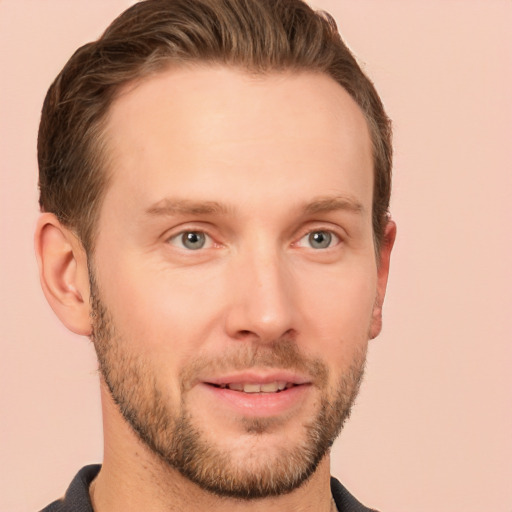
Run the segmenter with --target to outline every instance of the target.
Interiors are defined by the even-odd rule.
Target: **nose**
[[[295,337],[297,330],[297,319],[296,297],[294,291],[292,271],[286,263],[286,258],[279,254],[278,250],[266,250],[262,246],[239,256],[231,267],[230,284],[230,299],[226,317],[225,329],[231,338],[241,340],[252,340],[267,343],[278,340],[283,337]]]

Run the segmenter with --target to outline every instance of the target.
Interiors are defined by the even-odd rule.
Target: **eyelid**
[[[216,237],[212,234],[213,228],[212,224],[208,222],[189,220],[191,221],[181,222],[175,225],[168,227],[161,233],[160,238],[165,241],[167,241],[178,236],[188,232],[192,232],[203,233],[213,239]]]
[[[178,231],[173,233],[169,236],[165,236],[166,243],[172,246],[185,251],[195,252],[194,250],[183,246],[182,241],[181,241],[184,234],[189,233],[199,233],[205,236],[206,240],[205,245],[202,247],[195,250],[199,251],[213,247],[215,244],[213,237],[204,229],[191,227],[187,228],[183,228]]]
[[[165,243],[186,251],[194,252],[181,244],[181,237],[186,233],[202,233],[206,238],[205,246],[196,250],[198,251],[217,246],[222,246],[211,233],[209,229],[201,226],[187,224],[178,226],[168,231],[163,237]],[[328,232],[333,238],[333,243],[328,247],[322,250],[330,249],[338,245],[344,241],[346,236],[342,229],[338,226],[328,225],[324,223],[318,223],[318,225],[304,227],[300,232],[299,237],[294,237],[296,241],[292,242],[292,246],[301,246],[300,242],[313,233],[318,232]]]
[[[324,225],[320,225],[312,227],[308,227],[307,230],[301,231],[301,234],[292,245],[299,247],[303,247],[312,249],[317,250],[326,250],[331,249],[339,245],[344,240],[344,236],[340,233],[341,229],[336,229],[331,226],[328,227]],[[333,239],[333,243],[327,247],[323,249],[315,249],[308,245],[308,246],[301,244],[301,242],[315,232],[325,232],[330,234]]]

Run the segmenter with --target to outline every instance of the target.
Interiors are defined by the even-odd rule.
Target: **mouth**
[[[251,394],[258,393],[263,393],[267,394],[272,393],[279,393],[298,385],[292,382],[282,381],[274,381],[272,382],[263,383],[251,382],[236,382],[216,384],[214,383],[207,383],[207,384],[220,389],[224,389]]]
[[[201,380],[199,388],[207,391],[206,398],[208,407],[213,407],[219,411],[226,407],[236,414],[254,417],[268,417],[275,416],[298,409],[310,395],[313,389],[312,382],[309,378],[287,371],[266,371],[251,371]]]

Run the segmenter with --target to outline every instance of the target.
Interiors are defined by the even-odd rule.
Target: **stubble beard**
[[[286,339],[262,346],[248,345],[231,358],[220,355],[219,360],[202,362],[193,365],[181,374],[181,400],[179,410],[172,409],[163,389],[158,383],[150,364],[139,356],[131,353],[117,334],[112,317],[101,300],[93,278],[91,278],[91,297],[93,332],[91,336],[97,354],[100,371],[113,399],[124,418],[143,443],[168,467],[176,470],[201,488],[218,496],[249,500],[286,494],[301,486],[313,474],[339,434],[349,415],[363,377],[366,353],[366,344],[357,354],[347,372],[340,377],[337,389],[329,394],[327,389],[328,371],[324,363],[318,360],[311,361],[300,354],[295,343]],[[239,457],[209,441],[205,432],[195,425],[193,416],[185,403],[188,378],[200,368],[213,366],[234,369],[246,369],[252,367],[277,367],[308,372],[322,388],[322,395],[316,415],[303,425],[304,434],[292,446],[281,446],[265,458],[260,451]],[[256,437],[266,435],[274,426],[274,419],[247,419],[242,423],[246,434]]]

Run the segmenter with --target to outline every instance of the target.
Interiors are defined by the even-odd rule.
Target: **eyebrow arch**
[[[224,204],[216,201],[196,201],[185,199],[180,199],[164,198],[146,209],[146,213],[152,216],[194,215],[225,215],[232,213],[232,209]],[[338,196],[330,197],[321,197],[306,204],[303,208],[304,213],[308,215],[313,214],[341,210],[356,213],[360,213],[364,212],[364,208],[361,203],[356,200],[349,197]]]
[[[304,209],[306,214],[313,214],[339,210],[343,210],[359,214],[364,212],[364,206],[358,201],[350,197],[338,196],[333,197],[321,197],[307,204]]]
[[[185,199],[178,199],[164,198],[146,209],[146,213],[152,216],[190,215],[221,214],[225,215],[229,213],[229,208],[224,204],[214,201],[204,201],[199,202]]]

